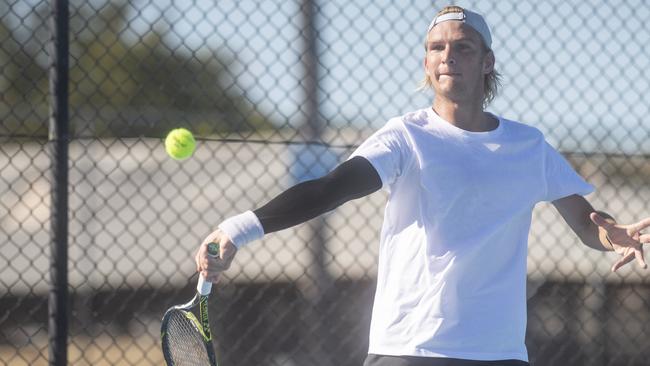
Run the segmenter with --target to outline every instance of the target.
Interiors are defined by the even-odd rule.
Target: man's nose
[[[447,46],[443,52],[443,56],[442,61],[445,63],[450,64],[452,65],[456,63],[455,56],[451,51],[451,47]]]

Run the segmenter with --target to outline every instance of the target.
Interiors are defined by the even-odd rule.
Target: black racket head
[[[161,333],[162,349],[165,360],[168,366],[217,366],[216,357],[209,333],[206,335],[202,327],[200,322],[192,312],[187,308],[175,307],[168,310],[163,317],[161,327]]]

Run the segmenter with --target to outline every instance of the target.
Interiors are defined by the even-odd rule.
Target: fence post
[[[298,287],[307,300],[305,306],[303,316],[309,327],[303,335],[310,353],[299,355],[299,363],[317,366],[328,366],[333,364],[328,351],[331,341],[324,325],[325,318],[321,309],[324,305],[326,293],[332,282],[326,267],[326,240],[324,236],[326,222],[324,217],[317,217],[309,223],[310,235],[307,246],[311,256],[311,262],[307,271],[307,276],[298,283]],[[301,109],[305,119],[302,126],[304,138],[308,141],[321,141],[324,127],[319,104],[319,86],[316,18],[318,9],[317,0],[302,0],[300,4],[302,21],[301,35],[304,43],[304,50],[301,58],[304,71],[304,77],[301,83],[304,93],[304,104]],[[324,164],[319,153],[313,164]],[[307,152],[313,152],[314,145],[305,145]],[[306,167],[307,174],[312,175],[314,167]],[[297,164],[301,164],[301,156],[296,156]]]
[[[50,47],[51,65],[49,76],[49,84],[51,97],[50,104],[49,135],[52,170],[51,203],[51,229],[50,286],[48,312],[49,358],[49,364],[55,366],[67,365],[68,302],[67,252],[68,222],[68,149],[69,134],[68,115],[68,45],[69,13],[67,0],[52,0],[51,4],[52,8],[52,27]]]

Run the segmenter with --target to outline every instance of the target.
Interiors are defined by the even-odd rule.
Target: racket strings
[[[196,318],[190,313],[180,310],[176,310],[170,312],[167,327],[164,331],[166,335],[163,339],[163,349],[166,354],[176,366],[191,366],[198,365],[203,366],[211,364],[209,356],[205,347],[203,337],[196,322]]]

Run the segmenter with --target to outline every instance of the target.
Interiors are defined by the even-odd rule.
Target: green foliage
[[[81,10],[72,11],[70,49],[70,120],[75,136],[140,136],[161,137],[174,127],[188,127],[198,136],[238,132],[242,133],[270,129],[273,125],[242,96],[236,93],[226,71],[230,62],[212,51],[202,50],[201,56],[172,49],[164,41],[165,29],[153,30],[135,42],[128,42],[123,33],[127,30],[125,6],[110,4],[97,13],[85,13]],[[46,68],[39,65],[22,44],[16,40],[0,16],[0,87],[3,97],[0,112],[4,118],[0,134],[47,136],[47,97],[48,85]],[[46,22],[47,15],[34,18]]]
[[[10,29],[5,22],[4,18],[0,18],[0,136],[18,135],[25,136],[39,136],[43,137],[47,135],[47,121],[48,111],[47,98],[48,86],[47,73],[44,67],[40,66],[29,53],[25,51],[23,45],[15,39]]]

